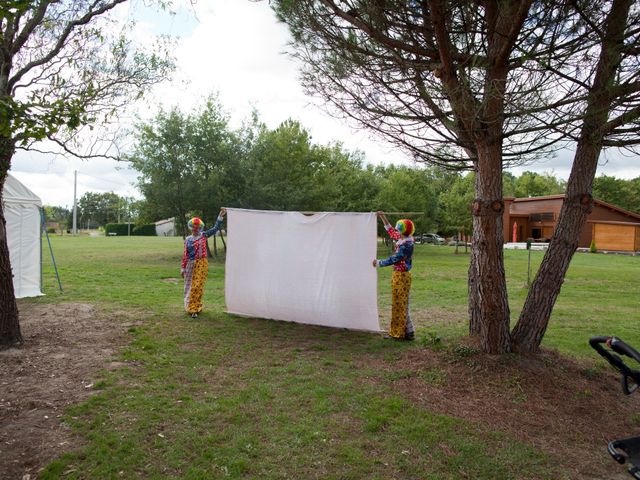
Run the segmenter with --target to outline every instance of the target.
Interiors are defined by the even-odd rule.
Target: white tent
[[[41,288],[41,199],[9,173],[5,183],[2,198],[2,205],[6,222],[8,247],[13,275],[13,282],[16,298],[36,296],[42,295]]]

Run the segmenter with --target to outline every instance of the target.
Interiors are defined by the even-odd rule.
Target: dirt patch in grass
[[[183,279],[179,278],[172,277],[169,277],[161,279],[162,282],[172,284],[177,284],[183,282]]]
[[[472,422],[485,431],[500,431],[552,455],[565,472],[571,472],[570,478],[607,479],[629,478],[625,467],[615,463],[605,449],[610,440],[636,436],[639,432],[640,394],[624,396],[614,369],[594,369],[593,365],[565,358],[553,351],[544,351],[541,355],[522,356],[516,355],[492,356],[479,353],[479,347],[469,339],[462,343],[437,350],[420,346],[406,350],[396,364],[382,364],[377,367],[388,372],[387,380],[399,395],[430,411],[458,417]],[[404,375],[394,375],[393,371],[402,371]]]
[[[116,350],[128,341],[127,329],[133,324],[101,313],[91,305],[75,303],[43,305],[39,304],[19,303],[21,331],[25,342],[23,347],[0,351],[0,470],[2,479],[35,479],[40,469],[57,456],[78,446],[78,441],[61,419],[66,407],[86,399],[92,394],[95,380],[100,370],[121,367],[123,363],[115,361]]]

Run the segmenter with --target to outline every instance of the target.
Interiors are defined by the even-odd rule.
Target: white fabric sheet
[[[376,215],[372,213],[320,213],[309,216],[296,212],[285,212],[227,209],[227,248],[225,282],[225,299],[228,312],[240,315],[359,330],[380,331],[377,304],[377,273],[371,262],[376,256]]]

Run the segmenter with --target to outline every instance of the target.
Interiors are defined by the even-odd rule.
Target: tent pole
[[[39,250],[40,272],[40,293],[43,293],[43,263],[42,240],[42,235],[39,235],[40,250]],[[40,207],[41,220],[41,224],[42,223],[46,226],[46,221],[44,220],[45,210],[44,212],[44,207]]]
[[[42,227],[47,239],[50,252],[56,276],[60,291],[62,292],[63,290],[61,283],[59,274],[54,256],[49,236],[46,227],[46,221],[44,207],[41,211]],[[42,259],[41,261],[41,279],[42,277]]]

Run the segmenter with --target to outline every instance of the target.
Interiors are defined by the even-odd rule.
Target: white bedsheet
[[[227,248],[225,282],[225,297],[227,312],[240,315],[351,329],[380,331],[377,304],[377,271],[371,264],[376,255],[376,215],[372,213],[319,213],[309,216],[294,212],[247,210],[229,208],[227,216]]]

